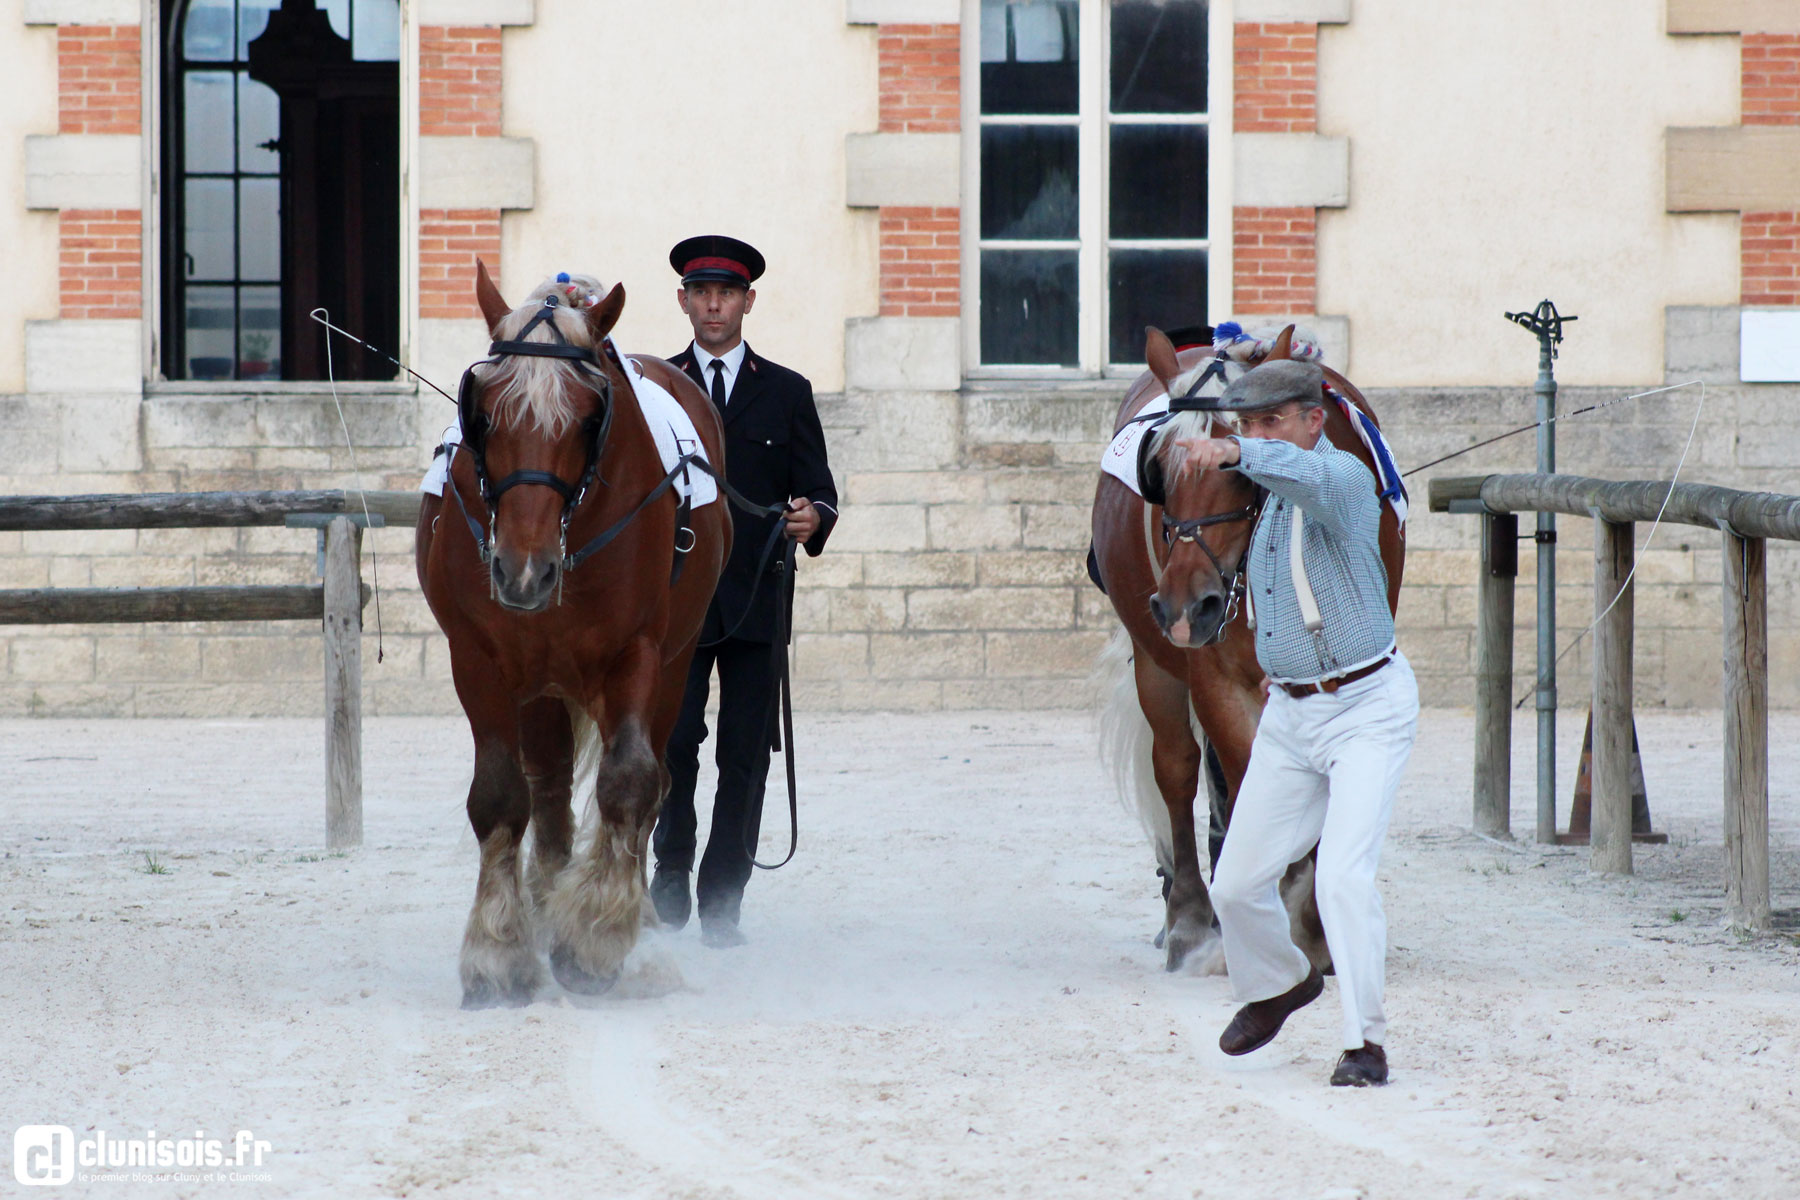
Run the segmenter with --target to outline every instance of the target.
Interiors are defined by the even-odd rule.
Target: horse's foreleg
[[[1164,946],[1168,971],[1178,970],[1193,951],[1214,939],[1213,912],[1200,867],[1193,805],[1200,782],[1201,750],[1190,725],[1186,684],[1158,668],[1145,654],[1133,658],[1139,701],[1153,734],[1151,757],[1155,782],[1168,813],[1169,839],[1156,847],[1167,880]]]
[[[570,860],[573,838],[571,798],[575,750],[573,726],[566,702],[558,698],[541,698],[522,707],[519,718],[520,758],[530,793],[532,852],[526,871],[528,890],[534,905],[541,910],[557,877]]]
[[[659,668],[657,647],[646,638],[625,651],[608,675],[604,704],[606,748],[596,780],[597,819],[591,844],[560,874],[547,909],[552,932],[551,963],[558,981],[568,990],[593,994],[611,988],[636,940],[644,902],[644,850],[666,782],[666,771],[652,748],[648,719],[656,696]]]
[[[460,967],[464,1008],[527,1004],[542,981],[542,971],[532,943],[528,910],[521,890],[519,850],[530,816],[528,789],[511,745],[501,737],[478,737],[475,770],[467,802],[469,818],[481,848],[480,873],[461,951]]]

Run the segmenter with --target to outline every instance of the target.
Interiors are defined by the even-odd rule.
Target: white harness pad
[[[683,454],[694,453],[703,461],[709,461],[691,417],[670,392],[644,374],[638,362],[621,355],[638,404],[652,433],[665,472],[672,470]],[[420,491],[441,496],[447,481],[451,450],[463,440],[459,419],[444,430],[442,440],[447,452],[435,458],[420,484]],[[676,495],[689,497],[693,507],[700,507],[718,500],[718,486],[712,475],[699,469],[690,469],[677,478],[673,486]]]

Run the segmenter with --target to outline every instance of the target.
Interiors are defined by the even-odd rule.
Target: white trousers
[[[1289,916],[1277,891],[1286,868],[1318,843],[1315,893],[1343,1004],[1343,1043],[1346,1050],[1386,1040],[1383,1006],[1387,924],[1375,883],[1380,854],[1399,781],[1415,739],[1418,710],[1417,685],[1408,661],[1397,653],[1394,662],[1334,693],[1295,698],[1275,687],[1263,713],[1210,890],[1222,931],[1224,953],[1235,996],[1243,1003],[1270,998],[1290,990],[1306,976],[1310,963],[1291,940]]]

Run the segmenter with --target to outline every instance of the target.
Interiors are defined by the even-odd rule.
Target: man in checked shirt
[[[1329,1081],[1335,1086],[1383,1085],[1387,1080],[1383,1006],[1387,928],[1375,876],[1397,786],[1414,742],[1418,705],[1415,675],[1397,648],[1378,539],[1380,503],[1369,468],[1325,438],[1324,373],[1313,363],[1279,359],[1244,374],[1226,390],[1220,406],[1233,412],[1236,437],[1186,439],[1187,469],[1227,468],[1239,471],[1270,492],[1252,537],[1248,569],[1258,660],[1267,678],[1268,696],[1211,888],[1235,996],[1245,1003],[1219,1038],[1225,1054],[1244,1055],[1270,1042],[1289,1015],[1321,995],[1324,980],[1293,942],[1278,886],[1285,869],[1317,841],[1316,896],[1343,1003],[1343,1052]],[[1302,572],[1289,568],[1295,522],[1300,526]],[[1302,597],[1310,590],[1321,626],[1309,630]]]

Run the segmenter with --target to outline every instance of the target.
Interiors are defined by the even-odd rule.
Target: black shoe
[[[1309,966],[1307,976],[1290,990],[1275,997],[1247,1004],[1239,1010],[1220,1037],[1219,1042],[1221,1050],[1228,1055],[1236,1056],[1250,1053],[1272,1041],[1289,1015],[1315,1000],[1323,990],[1323,978],[1318,970]]]
[[[659,919],[668,928],[678,930],[686,925],[690,917],[691,903],[688,884],[689,872],[686,870],[657,866],[650,885],[650,895]]]
[[[1387,1062],[1384,1049],[1380,1044],[1365,1042],[1362,1048],[1344,1051],[1329,1081],[1332,1086],[1382,1086],[1388,1082]]]
[[[703,944],[713,948],[729,948],[744,945],[747,940],[738,928],[742,897],[741,893],[724,898],[712,893],[701,898],[699,909]]]

